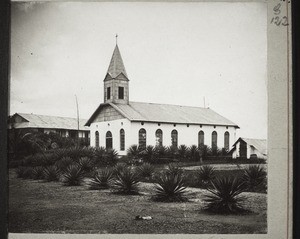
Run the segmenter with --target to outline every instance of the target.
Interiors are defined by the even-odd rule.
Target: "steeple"
[[[123,62],[119,49],[118,45],[116,44],[112,57],[110,63],[107,73],[113,78],[115,78],[120,74],[122,73],[128,78]]]
[[[107,73],[104,80],[104,102],[107,103],[128,104],[129,102],[129,80],[123,62],[117,42],[108,68]],[[116,41],[117,39],[117,34],[116,36]]]

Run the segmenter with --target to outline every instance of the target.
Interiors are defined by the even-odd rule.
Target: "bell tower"
[[[107,73],[104,80],[104,103],[129,104],[129,81],[123,62],[119,49],[119,48],[116,41],[116,45],[108,68]],[[116,34],[116,38],[117,40],[117,36]]]

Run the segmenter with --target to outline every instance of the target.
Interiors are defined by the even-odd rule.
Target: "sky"
[[[118,34],[118,44],[130,82],[130,101],[161,103],[191,106],[208,107],[239,125],[238,136],[253,138],[267,138],[267,10],[266,3],[258,2],[231,3],[227,2],[188,2],[184,3],[124,2],[115,3],[111,2],[13,2],[11,18],[11,66],[10,89],[10,115],[17,112],[72,117],[76,117],[76,107],[75,94],[78,99],[80,118],[88,119],[103,100],[103,83],[116,42],[115,34]]]

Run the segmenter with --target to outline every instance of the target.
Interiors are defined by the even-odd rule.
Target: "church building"
[[[208,108],[183,106],[177,105],[151,103],[133,102],[129,100],[129,79],[122,60],[118,45],[116,44],[108,69],[103,82],[104,100],[88,120],[85,126],[90,126],[90,145],[94,147],[99,147],[112,148],[118,151],[119,155],[126,155],[126,150],[133,145],[137,145],[144,148],[148,145],[157,146],[177,146],[184,144],[187,146],[195,145],[200,146],[205,144],[213,148],[216,147],[229,149],[236,139],[236,129],[239,128],[236,124]]]

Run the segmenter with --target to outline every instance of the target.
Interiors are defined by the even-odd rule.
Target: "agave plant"
[[[113,172],[111,169],[107,168],[105,168],[95,174],[91,180],[89,184],[90,185],[90,189],[97,190],[105,189],[109,188],[112,183],[113,179]]]
[[[151,178],[153,175],[155,170],[154,166],[149,163],[145,163],[141,165],[137,168],[137,173],[138,173],[140,177],[149,178]]]
[[[42,179],[44,179],[44,167],[40,166],[36,166],[38,167],[34,167],[32,171],[32,175],[33,179],[37,180]]]
[[[166,174],[171,175],[178,175],[182,176],[183,175],[183,171],[180,167],[175,164],[169,164],[166,171]]]
[[[158,201],[171,202],[178,202],[187,201],[187,200],[186,196],[185,198],[186,188],[182,175],[178,174],[174,175],[175,174],[163,174],[158,177],[155,186],[155,193],[154,200]]]
[[[109,150],[106,150],[105,156],[106,160],[106,164],[110,166],[114,166],[117,162],[118,156],[118,152],[116,150],[112,149],[107,149]]]
[[[157,153],[155,149],[156,148],[150,145],[148,145],[145,150],[141,151],[141,153],[140,153],[145,161],[148,162],[155,162],[155,161],[157,157]]]
[[[64,185],[67,186],[78,186],[82,184],[84,177],[84,173],[85,173],[83,169],[77,164],[74,164],[69,166],[62,176],[62,180]]]
[[[63,158],[55,163],[55,164],[63,173],[67,168],[68,166],[74,163],[72,159],[69,157],[63,157]]]
[[[204,158],[211,155],[212,154],[211,151],[212,151],[210,147],[206,145],[201,145],[199,148],[200,153],[203,158]]]
[[[247,189],[251,191],[255,191],[257,189],[265,183],[266,183],[266,178],[267,174],[263,167],[262,167],[259,165],[252,165],[245,169],[244,170],[244,174],[242,178],[243,181],[247,187]]]
[[[113,189],[116,193],[125,194],[138,194],[139,176],[139,175],[129,168],[126,168],[118,174],[113,184]]]
[[[223,177],[221,178],[216,178],[207,189],[209,193],[206,194],[204,200],[207,203],[205,209],[217,213],[235,213],[243,211],[243,208],[241,204],[245,198],[239,195],[245,191],[245,186],[243,182],[239,178],[235,177]]]
[[[188,147],[185,145],[180,145],[178,148],[178,154],[180,158],[180,159],[185,160],[187,156],[188,151]]]
[[[168,147],[167,148],[167,154],[168,156],[173,158],[177,158],[178,154],[178,148],[175,146],[170,146]]]
[[[197,172],[197,178],[200,185],[205,187],[209,185],[211,181],[215,178],[215,168],[211,166],[207,165],[203,165],[205,166],[201,166]]]
[[[190,145],[192,146],[188,147],[187,151],[187,155],[190,161],[198,161],[199,159],[199,151],[197,146],[195,145]]]
[[[168,152],[168,148],[164,146],[156,146],[155,149],[154,149],[158,157],[158,158],[162,158],[166,157],[166,156]]]
[[[117,163],[113,168],[113,173],[115,176],[119,175],[122,171],[128,168],[128,166],[124,163]]]
[[[140,150],[137,145],[133,145],[129,147],[127,151],[127,156],[131,158],[137,159],[139,157],[140,151]]]
[[[94,163],[90,158],[86,157],[83,157],[79,159],[78,164],[84,172],[90,172],[94,167]]]
[[[52,165],[47,167],[44,169],[44,176],[45,180],[49,182],[52,181],[59,181],[60,175],[61,175],[61,171],[59,169],[56,165]]]

